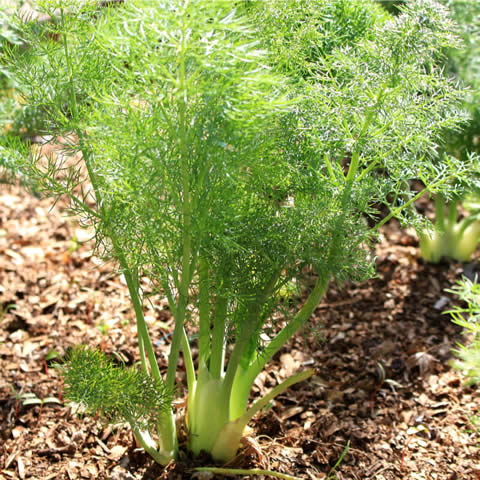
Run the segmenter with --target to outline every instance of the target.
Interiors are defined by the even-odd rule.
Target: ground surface
[[[312,380],[296,386],[276,400],[272,407],[255,418],[236,466],[244,468],[265,468],[307,479],[324,479],[350,443],[349,449],[336,471],[337,479],[409,479],[480,479],[479,436],[473,433],[469,417],[478,414],[480,396],[475,389],[464,387],[460,375],[450,368],[451,349],[461,338],[459,330],[443,313],[452,299],[443,291],[464,273],[474,275],[477,264],[426,265],[418,258],[415,238],[392,225],[386,228],[377,251],[378,278],[356,286],[333,287],[315,313],[310,330],[300,333],[258,380],[255,393],[269,389],[286,376],[308,366],[317,369]],[[191,473],[192,461],[184,456],[178,465],[163,473],[132,441],[131,433],[122,426],[107,426],[98,419],[78,416],[63,400],[61,383],[57,371],[49,366],[53,351],[61,359],[69,346],[83,343],[121,354],[128,364],[138,359],[131,307],[123,281],[88,252],[87,233],[61,215],[61,205],[50,210],[51,202],[30,196],[17,187],[0,189],[0,479],[133,479],[202,478]],[[169,340],[170,317],[161,298],[155,298],[156,308],[148,308],[147,316],[163,369]],[[33,405],[24,405],[15,396],[34,393]],[[54,396],[58,404],[46,400],[42,407],[39,400]],[[181,423],[182,405],[178,405],[178,416]]]

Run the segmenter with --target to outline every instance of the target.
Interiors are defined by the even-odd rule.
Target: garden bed
[[[469,418],[478,414],[479,395],[475,388],[465,387],[461,376],[450,367],[451,350],[462,338],[459,329],[442,312],[452,304],[451,296],[444,291],[465,273],[472,277],[478,268],[477,263],[428,265],[418,258],[416,237],[389,223],[377,248],[378,277],[362,284],[331,288],[316,311],[312,322],[275,359],[256,381],[255,393],[267,391],[283,379],[302,368],[313,367],[316,375],[277,398],[272,406],[255,418],[235,467],[269,469],[307,479],[324,479],[350,443],[348,451],[334,472],[339,480],[446,479],[480,479],[478,437]],[[26,194],[21,188],[4,186],[0,193],[0,302],[2,309],[0,328],[0,479],[99,479],[222,478],[192,472],[195,466],[212,464],[206,458],[194,461],[182,454],[180,461],[164,471],[136,446],[128,428],[107,425],[98,418],[83,417],[63,401],[61,380],[51,363],[61,359],[69,347],[82,342],[118,354],[128,365],[138,360],[133,314],[124,282],[89,252],[88,233],[61,214],[61,203],[51,210],[51,202]],[[172,321],[166,303],[159,296],[156,308],[146,312],[161,369],[165,370]],[[55,397],[59,402],[23,406],[14,394],[34,393],[36,398]],[[183,402],[177,402],[177,414],[182,426]],[[177,378],[182,385],[186,383],[182,371]]]

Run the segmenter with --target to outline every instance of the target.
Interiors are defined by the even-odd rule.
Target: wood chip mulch
[[[371,480],[480,480],[479,437],[471,418],[479,415],[480,395],[475,387],[466,387],[460,374],[450,367],[452,349],[462,340],[461,331],[443,314],[456,300],[445,290],[464,274],[472,276],[480,269],[477,263],[428,265],[419,259],[414,235],[390,223],[385,230],[377,251],[378,277],[359,285],[332,286],[308,328],[298,334],[256,381],[253,395],[265,392],[287,376],[304,368],[316,368],[312,380],[296,385],[275,400],[274,404],[255,418],[246,437],[236,467],[274,470],[306,479]],[[52,209],[50,201],[31,196],[18,187],[0,187],[0,480],[21,479],[83,479],[142,480],[223,477],[191,473],[193,464],[210,464],[204,459],[194,461],[183,454],[178,464],[162,470],[137,448],[128,429],[122,425],[108,426],[101,419],[82,416],[63,400],[60,376],[52,364],[61,360],[69,347],[81,343],[120,354],[129,365],[138,359],[133,315],[123,279],[90,253],[89,233],[78,227],[74,220],[62,216],[62,202]],[[171,320],[165,301],[158,297],[145,309],[161,368],[165,370]],[[346,451],[340,465],[331,470]],[[179,423],[183,411],[178,405]],[[181,370],[178,379],[185,384]],[[31,399],[23,405],[26,393]]]

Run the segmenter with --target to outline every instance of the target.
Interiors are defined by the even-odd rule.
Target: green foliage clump
[[[446,72],[468,88],[463,106],[467,115],[462,128],[448,129],[444,132],[445,142],[443,150],[469,164],[479,164],[480,140],[480,3],[475,0],[442,0],[442,4],[448,8],[455,23],[455,28],[463,42],[461,48],[446,50],[447,56],[444,61]],[[468,261],[475,250],[480,239],[480,226],[477,210],[469,208],[470,203],[466,197],[478,196],[479,189],[478,172],[463,181],[454,184],[449,199],[441,196],[435,199],[435,230],[428,233],[419,232],[421,255],[428,261],[437,263],[442,258],[448,258],[458,261]],[[458,221],[458,207],[460,203],[469,214]]]
[[[453,365],[463,372],[468,378],[468,384],[478,384],[480,380],[480,284],[463,278],[451,292],[457,294],[459,299],[466,303],[466,307],[457,307],[450,312],[452,315],[452,321],[464,328],[467,333],[471,334],[471,342],[468,346],[459,345],[459,347],[455,352],[458,359]]]
[[[466,126],[459,133],[451,132],[447,139],[451,152],[463,158],[467,158],[469,152],[475,152],[480,153],[480,3],[475,0],[441,0],[450,9],[452,17],[456,21],[459,34],[463,41],[463,45],[461,49],[452,50],[448,52],[447,69],[469,88],[465,103],[470,118]]]
[[[182,350],[187,375],[189,448],[196,454],[206,450],[219,462],[235,457],[246,422],[273,397],[312,372],[297,374],[248,407],[251,386],[262,369],[312,314],[332,280],[359,280],[373,275],[374,265],[369,251],[379,227],[394,216],[409,224],[417,222],[409,207],[425,192],[449,195],[451,184],[472,174],[473,166],[449,156],[437,160],[443,132],[464,122],[458,106],[465,94],[439,67],[445,48],[459,45],[446,10],[432,0],[423,0],[406,5],[400,14],[393,18],[372,1],[279,0],[239,2],[234,6],[227,0],[134,0],[101,8],[95,2],[43,1],[40,6],[53,20],[45,26],[45,39],[39,41],[36,23],[19,21],[22,37],[33,47],[10,61],[27,104],[40,107],[46,114],[53,141],[61,137],[62,155],[46,162],[33,154],[17,157],[17,165],[46,195],[70,197],[72,211],[95,228],[97,252],[116,261],[125,278],[136,315],[142,371],[157,384],[174,391],[178,359]],[[143,275],[166,294],[175,322],[166,375],[161,374],[143,315],[145,296],[139,280]],[[158,462],[166,463],[177,455],[175,421],[171,409],[155,413],[156,446],[130,421],[136,436]],[[308,291],[305,304],[287,309],[281,321],[278,314],[285,285],[293,284]],[[198,325],[198,364],[195,368],[186,331],[194,318]],[[92,360],[93,370],[84,378],[95,378],[94,369],[110,371],[108,365],[90,353],[80,365]],[[426,188],[417,194],[409,189],[409,181],[420,178]],[[390,212],[382,220],[378,208],[385,206]]]
[[[11,13],[4,5],[0,5],[0,89],[3,90],[8,85],[9,73],[5,60],[5,53],[7,49],[13,45],[22,45],[22,40],[18,33],[18,31],[10,25],[9,20]]]
[[[44,126],[44,117],[42,108],[35,105],[25,105],[19,90],[18,77],[11,71],[9,59],[13,53],[20,58],[28,47],[22,37],[20,29],[16,28],[14,18],[15,4],[22,5],[22,1],[15,1],[8,7],[0,4],[0,152],[0,183],[11,183],[18,181],[29,183],[29,180],[20,174],[18,167],[12,159],[13,151],[20,152],[25,150],[18,140],[45,133]],[[12,152],[8,153],[4,149],[7,145]]]
[[[319,64],[339,47],[343,48],[353,46],[359,41],[374,38],[376,25],[385,22],[388,17],[382,9],[372,0],[357,0],[328,2],[321,0],[302,2],[294,2],[287,0],[254,0],[251,7],[256,13],[258,21],[266,33],[264,38],[269,51],[274,56],[274,60],[279,69],[288,72],[291,77],[309,78],[318,72]]]
[[[64,366],[61,367],[66,387],[65,394],[71,401],[87,406],[91,413],[99,412],[110,422],[128,422],[137,428],[147,430],[151,429],[160,415],[170,408],[172,392],[168,392],[163,383],[156,382],[142,370],[133,367],[127,368],[123,365],[116,363],[104,353],[100,351],[79,347],[71,351]]]

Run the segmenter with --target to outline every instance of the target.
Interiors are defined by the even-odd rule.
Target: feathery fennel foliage
[[[33,48],[12,63],[27,103],[41,107],[48,115],[48,133],[61,140],[64,156],[46,161],[31,154],[18,159],[18,165],[48,195],[70,197],[72,212],[95,228],[97,252],[116,261],[127,282],[136,316],[142,370],[161,391],[173,392],[179,355],[182,349],[187,374],[189,448],[197,454],[204,450],[222,462],[234,458],[246,423],[277,394],[312,374],[311,370],[294,375],[248,407],[248,397],[255,378],[292,335],[306,323],[332,280],[360,280],[373,274],[373,263],[368,251],[379,227],[391,217],[415,223],[409,207],[424,192],[448,194],[452,180],[470,175],[472,167],[451,157],[434,162],[443,131],[464,121],[458,106],[464,93],[437,66],[445,48],[459,44],[445,10],[434,1],[424,0],[408,5],[400,16],[391,17],[372,1],[276,0],[237,2],[222,0],[135,0],[100,9],[95,2],[43,1],[42,9],[53,18],[40,38],[35,23],[20,19],[22,34]],[[175,322],[166,374],[160,372],[143,315],[144,296],[138,279],[143,275],[166,294]],[[138,440],[157,461],[165,464],[178,453],[173,410],[158,408],[152,418],[142,410],[140,416],[155,423],[149,434],[130,421]],[[308,291],[303,306],[282,310],[281,293],[290,282]],[[198,318],[198,359],[195,367],[186,331],[192,318]],[[78,389],[71,381],[71,394],[93,408],[100,406],[94,389]],[[426,187],[422,193],[411,193],[408,183],[419,178]],[[74,359],[72,370],[77,378],[87,362]],[[93,368],[112,370],[93,355]],[[380,205],[390,208],[388,216],[380,220]],[[271,340],[262,344],[260,335],[268,331]],[[285,319],[277,326],[280,309]]]
[[[465,102],[465,107],[469,114],[468,124],[459,132],[453,133],[448,139],[449,148],[458,156],[465,158],[471,152],[480,153],[480,3],[474,0],[441,0],[450,10],[452,17],[458,25],[458,33],[463,41],[463,48],[448,52],[447,67],[460,81],[467,85],[469,89]]]
[[[480,381],[480,326],[479,322],[480,316],[480,284],[471,281],[466,278],[462,280],[450,291],[458,295],[459,299],[466,303],[466,307],[457,307],[449,312],[452,316],[452,321],[465,329],[465,332],[472,334],[471,343],[466,346],[462,345],[454,352],[459,359],[453,365],[468,377],[467,384],[478,384]]]
[[[123,366],[117,365],[102,352],[79,347],[71,351],[66,364],[61,367],[66,386],[64,394],[74,402],[86,405],[91,413],[99,412],[110,422],[127,421],[134,425],[135,429],[149,430],[155,425],[157,417],[170,407],[172,393],[166,390],[163,383],[156,383],[145,372]]]

